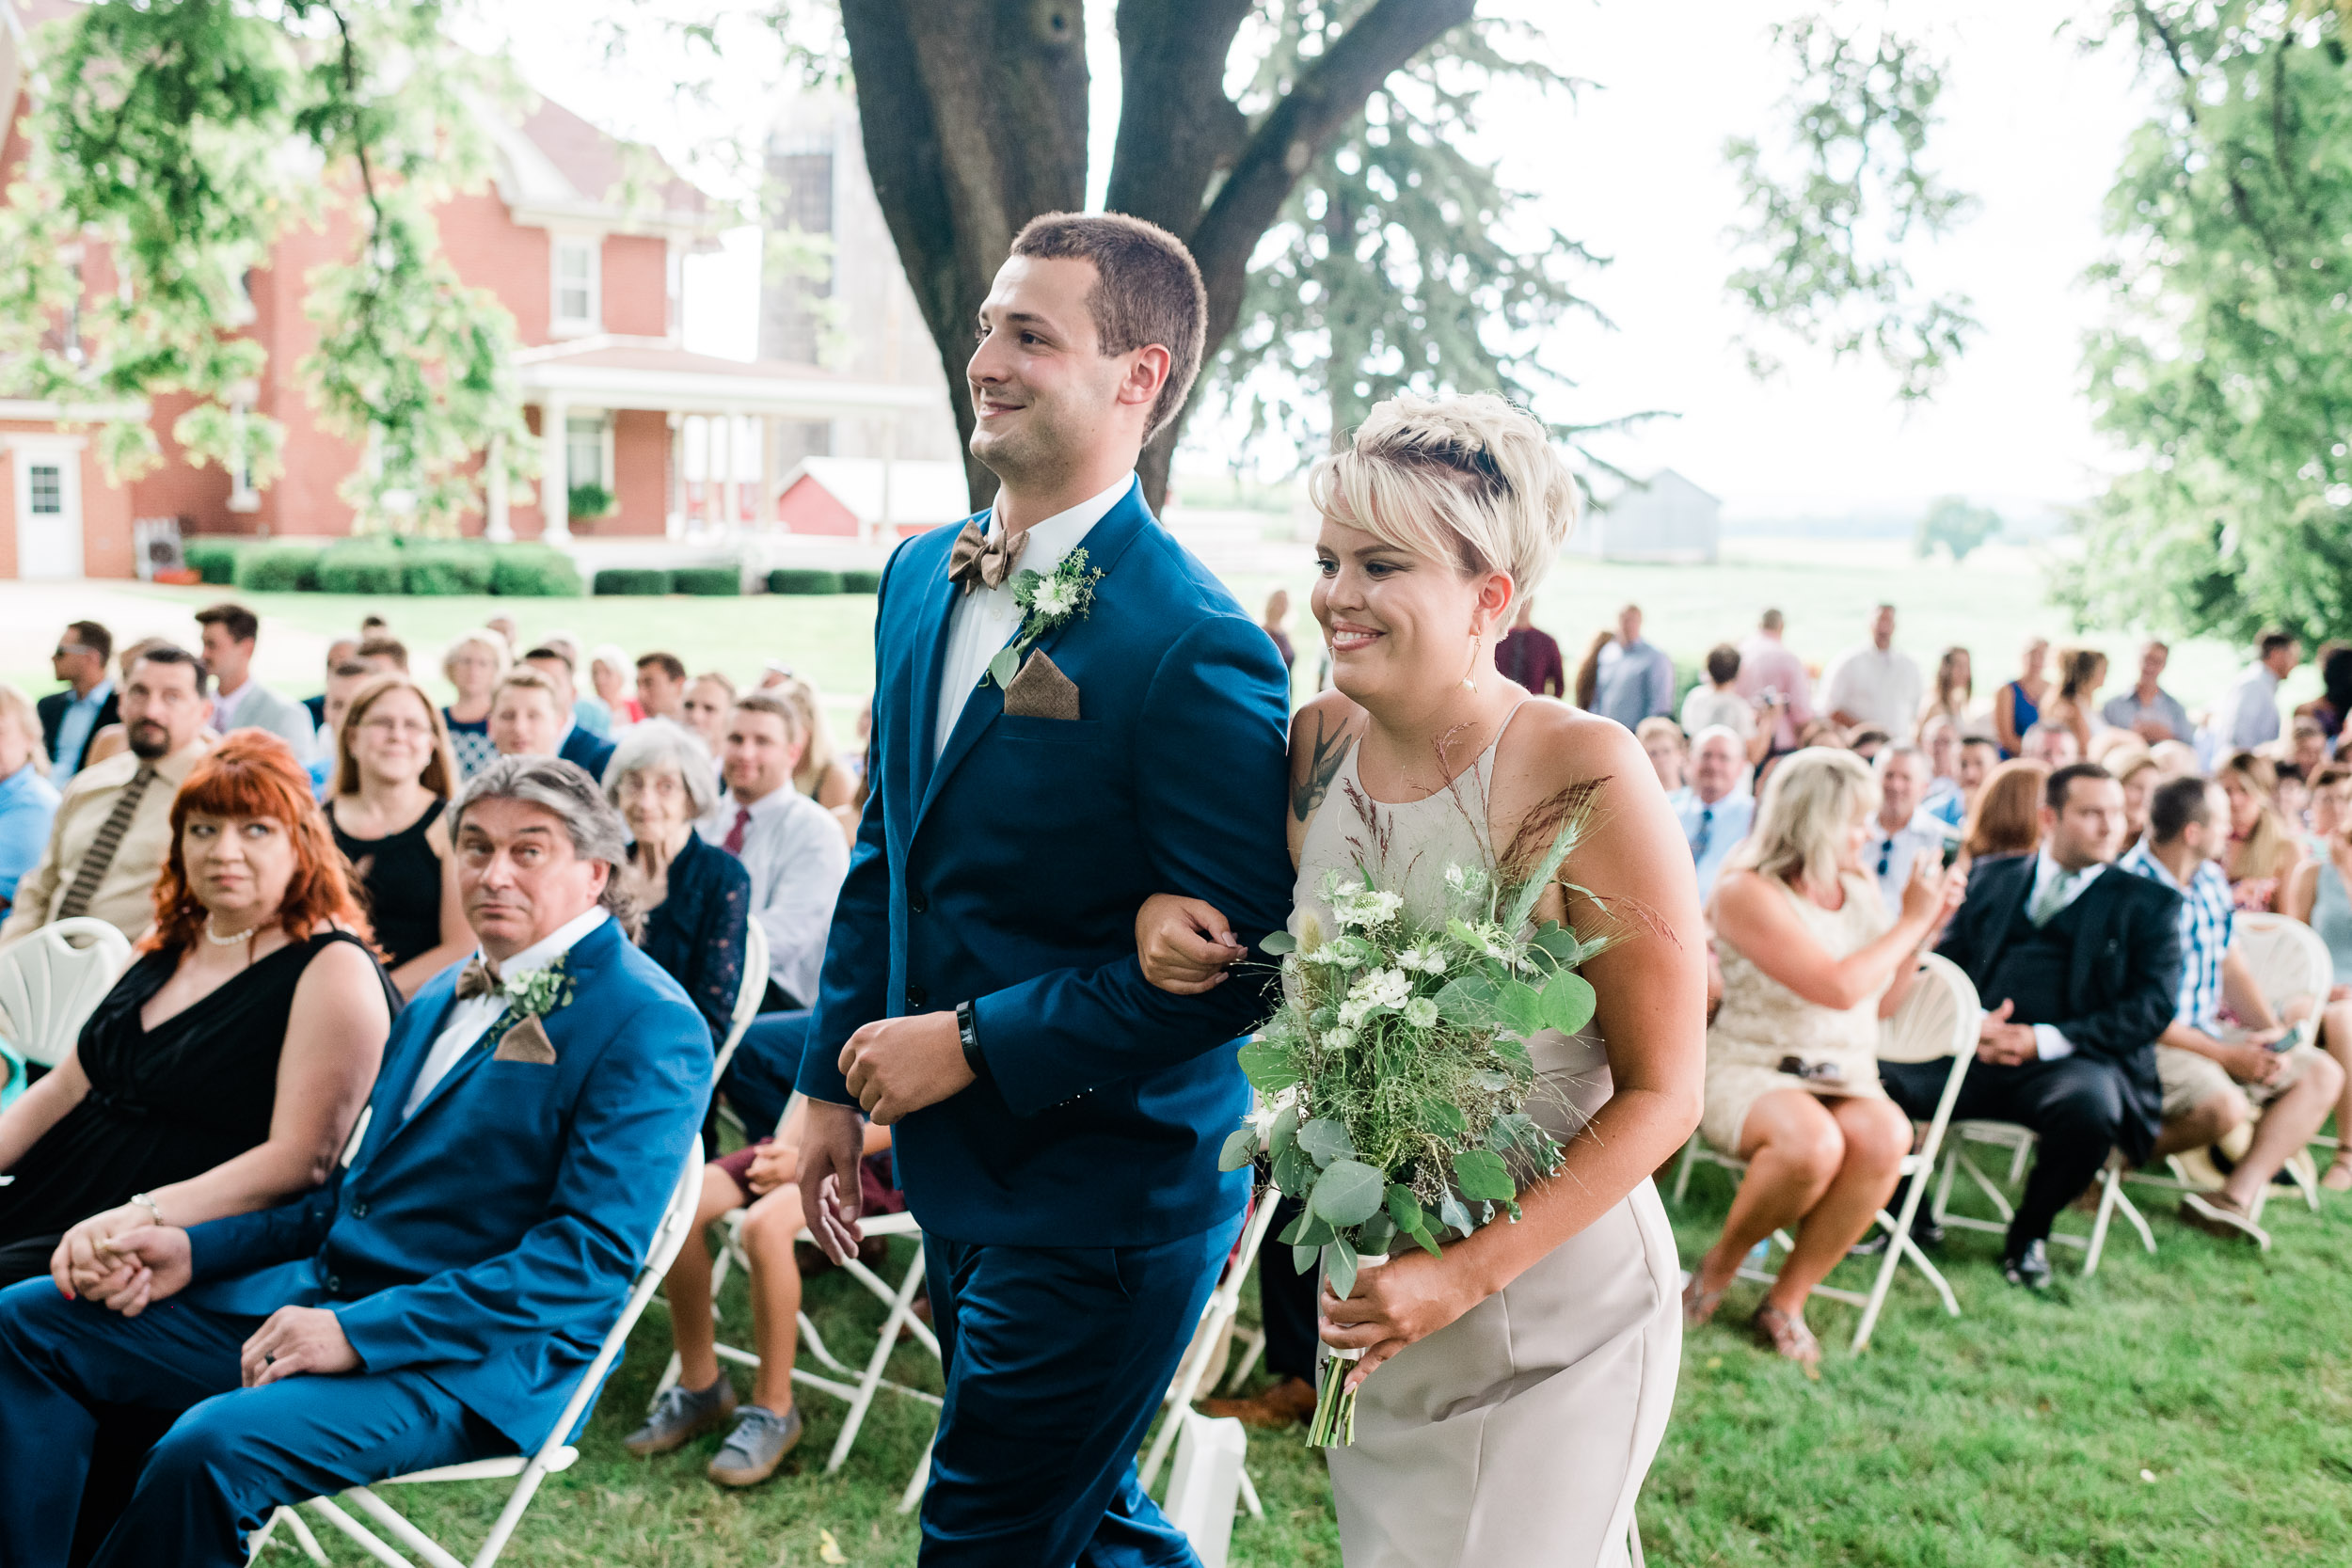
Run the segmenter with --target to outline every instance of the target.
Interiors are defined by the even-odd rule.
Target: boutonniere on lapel
[[[558,1056],[541,1021],[551,1012],[572,1002],[574,986],[565,967],[566,954],[548,966],[517,978],[501,979],[498,988],[507,1002],[508,1015],[520,1014],[520,1019],[501,1037],[493,1059],[553,1065]]]
[[[1080,717],[1079,689],[1035,644],[1045,634],[1089,614],[1095,588],[1104,572],[1089,567],[1087,552],[1081,548],[1073,551],[1050,573],[1023,570],[1013,579],[1014,601],[1025,616],[1015,639],[993,657],[983,683],[993,678],[1004,690],[1006,714],[1075,721]]]

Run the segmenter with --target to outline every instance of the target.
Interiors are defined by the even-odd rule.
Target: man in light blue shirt
[[[1702,903],[1708,899],[1730,850],[1747,836],[1754,820],[1755,800],[1740,788],[1746,771],[1746,749],[1740,737],[1727,727],[1716,726],[1702,730],[1693,742],[1690,786],[1668,796],[1692,852]]]
[[[1593,710],[1633,730],[1647,717],[1673,715],[1675,676],[1672,661],[1662,649],[1642,641],[1643,613],[1638,606],[1629,604],[1620,611],[1617,638],[1601,649],[1598,661]]]
[[[79,621],[69,625],[52,655],[55,678],[69,684],[65,689],[43,696],[37,705],[41,739],[55,766],[56,780],[61,784],[79,770],[91,735],[119,719],[116,686],[106,673],[112,649],[111,633],[98,622]]]
[[[2265,632],[2259,641],[2256,660],[2242,673],[2215,709],[2200,752],[2210,749],[2209,766],[2217,765],[2233,752],[2256,748],[2277,740],[2282,732],[2276,695],[2282,681],[2301,661],[2301,646],[2294,635],[2276,628]]]
[[[1871,870],[1889,912],[1898,911],[1915,863],[1923,856],[1941,857],[1947,835],[1957,837],[1945,824],[1921,808],[1928,784],[1929,765],[1920,749],[1908,743],[1895,743],[1882,750],[1875,765],[1882,794],[1881,808],[1870,823],[1873,840],[1865,849],[1865,865]]]
[[[2169,648],[2163,641],[2151,640],[2142,646],[2139,676],[2134,688],[2106,702],[2100,715],[2109,726],[2133,731],[2145,743],[2152,746],[2167,739],[2189,742],[2195,731],[2185,707],[2174,696],[2161,688],[2160,680],[2169,661]]]

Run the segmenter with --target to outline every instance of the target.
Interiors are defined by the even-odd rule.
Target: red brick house
[[[673,535],[696,513],[704,526],[773,525],[776,483],[725,483],[686,494],[680,436],[688,418],[704,417],[730,433],[861,411],[890,417],[923,401],[919,391],[834,375],[812,365],[723,359],[687,352],[680,340],[685,255],[712,246],[723,215],[699,191],[658,165],[655,189],[627,179],[626,147],[563,106],[546,101],[517,123],[487,122],[496,176],[490,187],[449,201],[437,213],[444,252],[465,281],[491,289],[512,313],[521,345],[516,367],[543,467],[542,498],[592,483],[614,498],[610,515],[576,524],[597,537]],[[246,281],[252,314],[241,329],[268,347],[268,363],[246,405],[283,423],[285,473],[266,488],[183,459],[168,433],[189,400],[164,395],[143,410],[164,448],[165,464],[127,485],[110,483],[91,452],[86,432],[55,404],[0,400],[0,577],[132,576],[134,518],[176,517],[183,533],[347,534],[353,515],[336,491],[362,456],[358,447],[320,431],[297,369],[318,335],[303,310],[306,274],[349,250],[348,227],[290,229]],[[23,159],[23,48],[27,28],[70,13],[74,0],[0,0],[0,103],[9,106],[0,181]],[[569,520],[494,483],[464,531],[498,538],[567,538]],[[113,287],[100,245],[83,259],[85,289]]]

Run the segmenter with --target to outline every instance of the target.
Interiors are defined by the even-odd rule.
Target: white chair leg
[[[386,1568],[416,1568],[413,1563],[327,1498],[312,1498],[309,1505]]]
[[[1262,1502],[1245,1465],[1239,1474],[1240,1496],[1243,1506],[1253,1520],[1263,1521],[1264,1513]]]
[[[1692,1170],[1697,1161],[1700,1145],[1695,1132],[1686,1143],[1678,1166],[1673,1192],[1673,1201],[1677,1207],[1683,1203]]]
[[[891,1307],[881,1329],[876,1347],[867,1363],[824,1471],[829,1474],[838,1470],[850,1449],[880,1385],[890,1355],[895,1352],[898,1328],[904,1323],[923,1331],[924,1325],[911,1317],[910,1303],[924,1275],[922,1247],[918,1241],[913,1264],[891,1299]],[[845,1260],[844,1269],[871,1275],[854,1258]]]
[[[1236,1390],[1246,1386],[1248,1378],[1256,1366],[1265,1348],[1265,1337],[1263,1330],[1247,1330],[1242,1337],[1246,1352],[1223,1381],[1223,1387],[1229,1390]]]
[[[897,1511],[903,1515],[914,1511],[928,1484],[934,1439],[927,1442],[917,1465],[903,1493]]]
[[[2157,1249],[2153,1232],[2142,1214],[2127,1195],[2122,1192],[2120,1180],[2117,1184],[2117,1209],[2137,1232],[2146,1253],[2153,1256]]]
[[[273,1523],[281,1517],[298,1544],[310,1560],[321,1568],[329,1568],[329,1560],[317,1540],[296,1510],[283,1507],[273,1515]]]

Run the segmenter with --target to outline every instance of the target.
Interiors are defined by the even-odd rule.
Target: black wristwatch
[[[955,1013],[960,1041],[964,1059],[976,1081],[985,1081],[989,1075],[988,1064],[981,1050],[977,1031],[975,1005],[969,1000],[957,1004]]]

